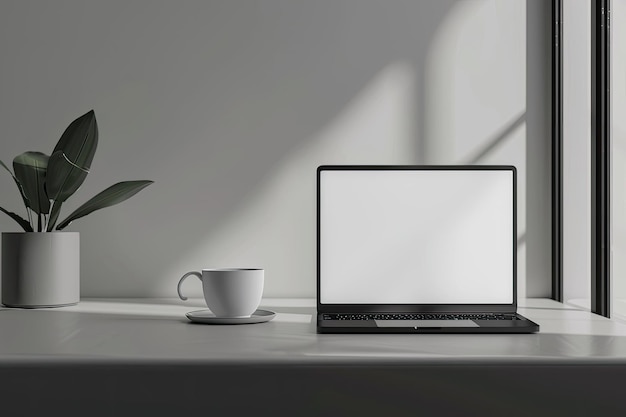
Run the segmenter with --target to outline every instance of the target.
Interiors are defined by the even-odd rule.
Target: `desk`
[[[202,412],[208,415],[317,415],[401,416],[406,415],[496,415],[626,415],[626,325],[546,299],[531,299],[521,302],[520,312],[542,326],[539,335],[318,335],[315,331],[314,300],[265,299],[261,307],[278,312],[273,322],[252,325],[218,326],[190,324],[183,313],[205,307],[202,300],[148,299],[83,299],[78,306],[37,310],[0,309],[0,407],[3,415],[36,415],[128,415],[134,413],[156,415],[179,415]]]

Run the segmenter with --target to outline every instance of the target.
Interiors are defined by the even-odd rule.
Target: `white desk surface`
[[[597,364],[626,363],[626,325],[549,299],[530,299],[521,301],[518,312],[541,325],[540,333],[523,335],[427,335],[423,334],[347,335],[320,335],[315,332],[315,302],[311,299],[265,299],[260,307],[278,312],[272,322],[249,325],[203,325],[190,323],[184,316],[186,312],[206,308],[202,299],[192,299],[186,302],[175,299],[83,299],[77,306],[33,310],[0,308],[0,364],[37,363],[140,363],[144,362],[191,363],[329,364],[362,362],[387,364],[480,363]]]

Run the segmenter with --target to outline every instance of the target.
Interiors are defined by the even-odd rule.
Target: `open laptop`
[[[539,331],[539,326],[517,313],[516,169],[512,166],[319,166],[317,173],[317,331],[321,333],[530,333]]]

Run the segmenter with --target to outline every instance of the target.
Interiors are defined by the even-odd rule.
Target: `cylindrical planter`
[[[80,236],[78,232],[27,232],[11,233],[3,232],[2,237],[2,304],[9,307],[33,308],[50,307],[57,307],[77,304],[80,297]]]

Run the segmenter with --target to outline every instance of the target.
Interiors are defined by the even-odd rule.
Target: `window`
[[[611,70],[619,75],[621,61],[611,62],[611,49],[609,19],[610,0],[585,1],[575,0],[554,0],[553,91],[554,112],[553,116],[553,186],[553,231],[554,239],[553,298],[587,308],[596,313],[611,316],[611,266],[616,271],[626,267],[611,258],[612,242],[611,208],[617,215],[621,199],[611,199],[611,174],[614,179],[620,178],[621,165],[612,154],[611,141],[611,108],[618,112],[621,104],[619,94],[611,95]],[[626,286],[616,282],[614,298],[623,297],[626,301]],[[619,50],[619,31],[612,50]],[[615,0],[619,11],[625,1]],[[618,237],[613,243],[624,245]],[[613,187],[614,192],[619,193],[618,188]],[[620,145],[618,140],[613,147]]]

